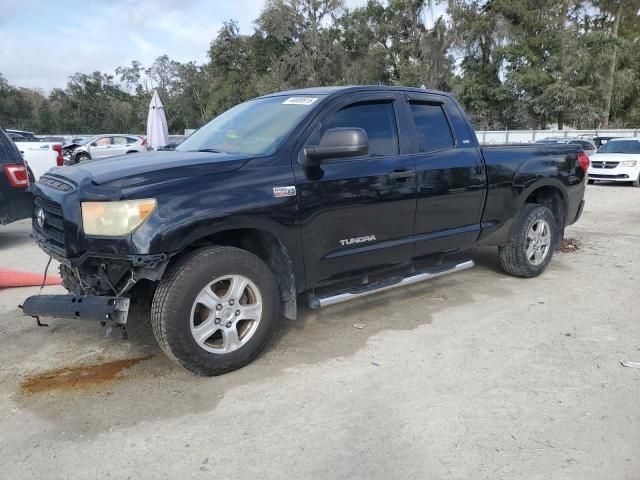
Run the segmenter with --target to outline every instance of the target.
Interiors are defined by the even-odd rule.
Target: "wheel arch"
[[[285,317],[294,320],[297,315],[297,280],[292,257],[287,247],[273,232],[263,229],[252,227],[231,227],[226,229],[222,229],[202,237],[186,246],[176,255],[174,259],[203,246],[212,245],[231,246],[242,249],[254,254],[264,261],[277,277],[279,285],[280,294],[283,306],[283,313]]]
[[[560,182],[553,179],[548,179],[545,181],[536,182],[523,191],[519,211],[528,203],[533,203],[545,206],[551,210],[562,238],[568,214],[569,204],[569,199],[567,191]]]

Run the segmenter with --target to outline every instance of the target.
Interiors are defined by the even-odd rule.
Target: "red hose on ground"
[[[5,288],[17,287],[36,286],[42,285],[43,275],[38,273],[24,272],[6,269],[0,269],[0,289]],[[44,285],[59,285],[62,283],[62,279],[57,277],[47,276]]]

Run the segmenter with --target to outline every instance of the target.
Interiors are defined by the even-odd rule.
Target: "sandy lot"
[[[305,310],[297,322],[283,321],[278,337],[257,361],[239,371],[216,378],[199,378],[172,364],[159,352],[147,327],[134,331],[130,342],[105,338],[104,329],[93,323],[50,320],[48,328],[38,328],[33,320],[22,316],[16,305],[38,288],[0,290],[0,478],[23,479],[115,478],[330,479],[635,479],[640,479],[640,369],[622,367],[620,360],[640,361],[640,302],[639,297],[640,189],[595,184],[587,189],[587,207],[581,222],[569,228],[567,234],[583,244],[576,253],[557,254],[548,272],[535,280],[520,280],[500,273],[492,249],[475,252],[476,269],[316,312]],[[32,243],[27,222],[0,229],[0,266],[41,272],[47,259]],[[77,379],[75,387],[59,390],[50,385],[59,377],[29,384],[31,377],[53,369],[96,365],[93,369],[64,371],[62,377]],[[128,367],[112,362],[149,356]],[[63,291],[60,287],[46,287],[47,292]]]

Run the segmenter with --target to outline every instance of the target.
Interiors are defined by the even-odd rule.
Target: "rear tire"
[[[267,344],[276,326],[279,309],[279,296],[278,283],[273,273],[261,259],[249,252],[237,248],[220,246],[200,249],[190,253],[179,259],[168,271],[160,282],[154,296],[151,309],[151,322],[154,334],[160,346],[166,354],[187,369],[199,375],[208,376],[218,375],[238,369],[255,359]]]
[[[536,277],[545,271],[551,260],[560,238],[556,222],[551,211],[547,207],[536,204],[525,204],[520,213],[513,228],[512,239],[507,245],[499,247],[498,254],[500,265],[505,272],[514,276],[526,278]]]

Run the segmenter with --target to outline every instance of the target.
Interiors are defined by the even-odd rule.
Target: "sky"
[[[69,76],[77,72],[88,73],[98,70],[112,74],[117,66],[130,64],[131,60],[139,60],[147,67],[157,57],[166,53],[172,60],[204,62],[209,45],[225,21],[233,19],[238,21],[241,33],[253,33],[253,20],[259,16],[265,0],[0,0],[0,72],[12,85],[49,90],[58,87],[65,87]],[[347,7],[363,5],[367,0],[347,0]]]

